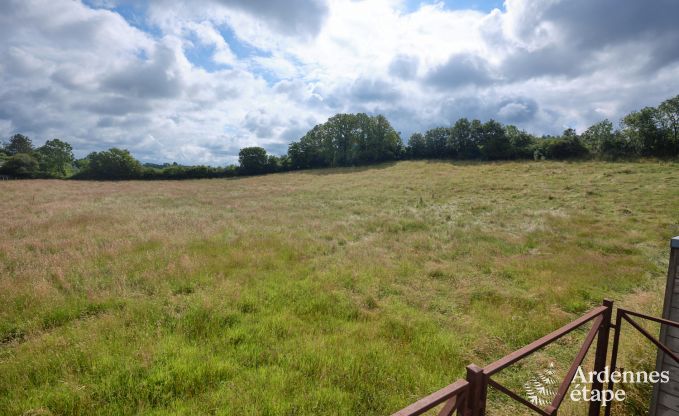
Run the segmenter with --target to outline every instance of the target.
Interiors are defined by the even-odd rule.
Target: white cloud
[[[237,62],[237,59],[228,44],[221,35],[210,22],[189,22],[186,27],[191,32],[195,34],[201,44],[214,47],[214,52],[212,57],[215,62],[226,65],[235,66]]]
[[[308,129],[336,112],[383,112],[404,135],[439,124],[449,124],[459,117],[496,118],[539,133],[557,132],[566,127],[584,128],[605,116],[616,121],[625,112],[647,105],[654,105],[679,91],[679,31],[670,16],[677,16],[679,7],[669,3],[656,8],[615,0],[505,0],[505,11],[448,10],[443,3],[425,4],[408,13],[402,0],[296,0],[292,2],[223,0],[151,0],[139,9],[143,16],[130,23],[112,8],[130,1],[90,1],[91,7],[72,0],[11,0],[0,3],[0,101],[0,137],[23,131],[39,142],[57,136],[73,142],[79,154],[112,146],[126,147],[143,160],[221,164],[234,161],[240,146],[259,144],[279,153]]]

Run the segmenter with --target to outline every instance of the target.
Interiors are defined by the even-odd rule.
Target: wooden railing
[[[659,318],[635,312],[621,308],[618,308],[614,325],[615,329],[614,338],[611,355],[611,368],[615,369],[617,365],[617,359],[623,320],[628,323],[667,356],[672,359],[675,363],[679,365],[679,356],[666,345],[652,335],[632,318],[639,318],[658,323],[673,328],[679,328],[679,322],[672,321],[667,319]],[[609,380],[607,389],[613,392],[614,384],[613,380]],[[610,416],[611,408],[610,406],[605,409],[605,416]]]
[[[438,414],[440,416],[449,416],[453,415],[455,411],[463,412],[465,408],[466,400],[469,390],[469,382],[465,380],[459,380],[454,383],[424,398],[393,414],[392,416],[415,416],[420,415],[444,403],[443,407]]]
[[[473,364],[468,366],[466,379],[458,381],[428,396],[393,414],[392,416],[416,416],[442,405],[438,416],[485,416],[488,386],[492,388],[531,410],[537,414],[545,416],[555,416],[564,400],[578,368],[583,362],[595,339],[596,343],[593,371],[604,371],[607,363],[608,345],[611,327],[615,329],[611,358],[610,369],[616,369],[621,327],[624,320],[670,357],[679,363],[679,356],[632,319],[632,317],[645,319],[679,329],[679,322],[658,318],[619,308],[614,325],[611,321],[613,302],[606,299],[603,304],[551,333],[512,353],[482,368]],[[527,400],[492,378],[494,375],[588,323],[592,321],[592,326],[587,333],[581,346],[564,377],[551,403],[544,409]],[[589,401],[588,416],[599,416],[602,406],[600,401]],[[595,378],[590,390],[602,390],[602,383]],[[607,406],[604,411],[606,416],[610,414],[611,406]],[[612,391],[614,383],[610,382],[607,389]]]

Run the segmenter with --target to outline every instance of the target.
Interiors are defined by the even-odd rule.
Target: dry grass
[[[228,180],[111,183],[48,181],[1,182],[0,227],[0,414],[21,414],[30,410],[64,414],[386,414],[454,380],[469,362],[485,364],[563,324],[607,297],[644,312],[659,313],[670,236],[679,234],[679,176],[674,163],[523,163],[465,164],[404,162],[367,169],[322,170]],[[554,354],[565,358],[573,346],[566,342]]]

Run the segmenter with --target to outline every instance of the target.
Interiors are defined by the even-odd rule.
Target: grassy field
[[[161,182],[0,181],[0,415],[75,414],[386,415],[462,376],[467,363],[486,364],[564,324],[608,297],[633,309],[659,314],[667,267],[669,237],[679,234],[679,165],[675,163],[540,162],[468,164],[437,162],[405,162],[362,169],[320,170],[237,179]],[[557,357],[567,356],[575,344],[566,340],[554,349]]]

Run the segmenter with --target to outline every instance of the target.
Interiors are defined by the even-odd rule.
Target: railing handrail
[[[443,403],[455,397],[459,397],[465,394],[469,386],[469,382],[460,378],[459,380],[423,398],[403,409],[393,414],[392,416],[415,416],[420,415],[442,403]]]
[[[600,306],[591,310],[587,313],[545,336],[520,349],[515,351],[496,361],[488,365],[483,368],[484,373],[490,376],[502,370],[512,364],[522,359],[545,346],[550,344],[585,324],[591,320],[603,314],[609,308],[605,306]]]
[[[664,324],[670,326],[679,328],[679,322],[668,320],[663,318],[659,318],[643,314],[626,309],[622,308],[618,308],[618,311],[625,314],[638,317],[640,318],[649,320],[657,323]]]

